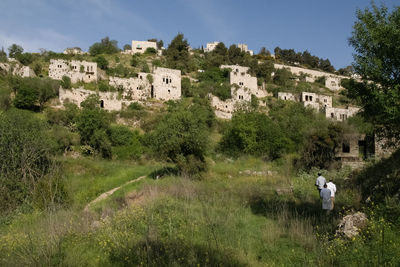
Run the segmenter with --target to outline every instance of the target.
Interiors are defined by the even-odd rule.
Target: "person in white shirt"
[[[335,208],[334,207],[334,203],[336,190],[336,185],[332,182],[332,178],[330,178],[328,184],[327,182],[327,187],[331,192],[331,209]]]
[[[316,186],[319,192],[320,193],[326,183],[326,179],[323,177],[321,171],[320,173],[319,171],[318,176],[316,180],[315,186]]]

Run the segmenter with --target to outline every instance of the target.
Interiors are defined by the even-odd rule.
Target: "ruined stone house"
[[[125,53],[132,54],[132,55],[138,53],[142,54],[143,53],[149,48],[154,48],[157,52],[157,43],[152,41],[140,41],[132,40],[131,50],[125,51]]]
[[[171,100],[177,100],[181,98],[181,71],[167,68],[155,67],[152,73],[138,73],[138,77],[132,78],[126,78],[110,77],[109,84],[123,91],[123,96],[125,99],[142,100],[152,98],[166,101]]]
[[[93,62],[81,61],[71,60],[71,61],[59,59],[51,59],[49,69],[49,77],[57,80],[61,80],[64,75],[70,78],[72,83],[76,83],[80,81],[87,83],[98,81],[97,63]]]
[[[359,112],[360,108],[356,107],[339,108],[331,107],[327,107],[325,110],[325,114],[326,118],[329,118],[334,120],[343,121],[347,120],[348,118],[353,116]]]
[[[8,63],[0,63],[0,72],[9,73],[10,73],[13,75],[19,76],[22,77],[34,77],[36,76],[34,72],[29,66],[25,66],[16,61],[12,61]]]
[[[250,102],[253,95],[259,98],[264,97],[268,95],[266,91],[258,87],[257,82],[257,78],[252,76],[248,72],[249,68],[241,66],[235,65],[221,65],[220,68],[223,69],[230,69],[229,78],[231,86],[231,98],[224,101],[220,100],[218,97],[211,95],[209,96],[211,100],[211,104],[214,108],[217,117],[228,119],[232,117],[232,114],[238,105]]]
[[[248,45],[246,44],[240,43],[236,46],[242,50],[242,51],[247,53],[247,52],[252,56],[254,55],[254,51],[253,50],[249,50],[248,47]]]

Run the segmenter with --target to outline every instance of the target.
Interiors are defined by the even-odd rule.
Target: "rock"
[[[274,191],[279,195],[290,194],[293,192],[293,188],[291,187],[287,188],[278,188]]]
[[[344,217],[343,218],[339,224],[338,227],[337,233],[341,235],[343,235],[349,238],[351,238],[358,235],[361,229],[362,229],[366,227],[368,223],[368,219],[365,213],[360,212],[356,212],[356,213],[348,215]]]

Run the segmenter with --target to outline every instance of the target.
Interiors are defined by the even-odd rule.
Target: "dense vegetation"
[[[250,68],[249,72],[270,92],[289,91],[294,93],[302,91],[329,92],[319,83],[306,83],[304,77],[296,77],[286,69],[274,70],[273,62],[279,60],[331,71],[329,62],[310,55],[281,49],[274,60],[265,48],[256,56],[241,51],[237,46],[220,43],[213,52],[206,53],[201,49],[189,50],[189,44],[182,33],[177,35],[161,56],[151,50],[136,55],[120,54],[116,41],[106,38],[90,47],[90,54],[67,55],[44,51],[39,54],[23,53],[23,48],[16,45],[10,46],[9,54],[24,64],[37,68],[37,78],[19,78],[6,73],[0,75],[0,265],[74,266],[79,265],[102,266],[203,266],[334,265],[399,265],[400,245],[399,150],[386,159],[369,159],[364,169],[339,168],[335,156],[345,135],[380,133],[390,138],[393,146],[398,140],[398,113],[396,107],[399,84],[395,75],[388,74],[397,68],[397,55],[387,52],[397,47],[389,41],[397,37],[399,8],[389,14],[386,9],[373,6],[372,10],[359,11],[351,42],[357,52],[355,68],[364,78],[380,84],[347,81],[348,93],[336,97],[345,104],[355,101],[363,105],[365,113],[343,122],[335,122],[301,104],[269,97],[259,100],[253,96],[251,102],[238,108],[231,120],[217,120],[208,98],[209,92],[221,99],[230,99],[229,70],[219,68],[221,64],[239,64]],[[52,58],[96,61],[103,74],[134,78],[137,72],[149,72],[154,65],[182,69],[182,99],[178,101],[133,103],[117,112],[108,112],[101,108],[99,98],[93,94],[78,106],[67,102],[62,109],[56,106],[59,85],[67,89],[79,86],[92,90],[121,92],[121,88],[109,87],[107,81],[72,84],[68,76],[57,82],[48,78],[47,67]],[[334,210],[328,215],[322,212],[320,199],[314,185],[318,172],[334,180],[338,188]],[[364,211],[369,219],[368,226],[355,238],[347,238],[336,232],[340,218],[355,211]],[[393,62],[389,69],[380,69],[380,62]],[[383,40],[382,27],[392,34]],[[163,42],[153,38],[161,49]],[[97,198],[107,191],[106,198]],[[300,58],[290,59],[293,53]]]

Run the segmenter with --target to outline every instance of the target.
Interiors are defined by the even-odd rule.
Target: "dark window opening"
[[[151,98],[154,98],[154,87],[155,86],[151,85]]]
[[[104,108],[104,101],[102,99],[100,102],[100,107],[103,108]]]
[[[350,144],[346,142],[345,142],[343,143],[342,144],[342,152],[345,153],[350,153]]]

